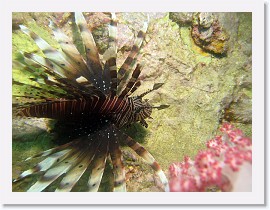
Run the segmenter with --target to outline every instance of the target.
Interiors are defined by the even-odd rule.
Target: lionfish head
[[[138,96],[134,97],[133,96],[134,108],[134,113],[135,117],[134,118],[136,122],[140,122],[143,126],[147,128],[148,126],[148,125],[145,120],[147,118],[151,118],[152,120],[151,113],[152,115],[152,110],[153,108],[162,109],[169,107],[169,105],[152,106],[149,102],[149,100],[147,99],[143,100],[143,97],[149,93],[159,88],[164,84],[162,83],[155,83],[152,89],[149,90]]]
[[[147,99],[143,101],[141,97],[134,97],[133,99],[135,107],[134,108],[134,118],[136,122],[140,122],[143,126],[147,128],[148,126],[148,125],[145,120],[147,118],[151,118],[152,111],[152,107],[148,101]]]

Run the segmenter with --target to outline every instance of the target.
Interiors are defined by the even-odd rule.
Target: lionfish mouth
[[[117,26],[116,15],[112,12],[109,27],[109,38],[108,49],[104,52],[105,64],[102,63],[93,37],[82,13],[75,13],[75,22],[78,28],[85,51],[85,55],[81,55],[71,39],[60,30],[53,21],[49,22],[56,41],[60,44],[61,50],[55,48],[24,25],[20,25],[21,31],[31,37],[42,52],[43,56],[36,53],[22,52],[24,60],[20,64],[22,73],[26,72],[32,75],[30,84],[13,80],[13,86],[18,89],[28,90],[13,94],[13,104],[15,116],[26,117],[48,118],[58,120],[54,130],[64,128],[63,136],[67,136],[68,142],[54,148],[47,150],[27,159],[42,157],[43,160],[30,169],[23,172],[14,182],[21,180],[28,176],[42,172],[39,180],[28,189],[29,192],[39,192],[44,190],[59,178],[63,177],[55,192],[71,191],[86,171],[90,170],[87,186],[87,191],[92,192],[98,191],[104,171],[107,160],[111,162],[113,170],[113,191],[126,191],[126,179],[122,153],[120,147],[120,142],[126,144],[148,163],[160,178],[165,191],[169,191],[167,179],[160,166],[151,154],[137,142],[120,129],[139,121],[143,126],[147,127],[146,118],[151,118],[152,108],[163,109],[169,105],[151,106],[147,100],[141,100],[145,95],[161,87],[164,83],[155,83],[152,89],[138,96],[131,96],[141,84],[140,75],[142,66],[136,63],[139,51],[143,43],[148,26],[148,20],[138,34],[131,51],[119,70],[116,65],[117,53]]]

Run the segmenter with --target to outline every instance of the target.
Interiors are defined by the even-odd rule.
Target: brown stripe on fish
[[[110,83],[111,91],[110,89],[111,95],[111,96],[115,96],[116,95],[117,85],[117,73],[116,58],[114,57],[112,57],[108,59],[107,64],[109,68],[110,72],[110,81],[111,85]]]
[[[139,64],[138,63],[134,71],[133,72],[131,77],[127,85],[126,86],[126,87],[122,92],[119,97],[124,97],[129,93],[131,89],[134,85],[138,78],[141,72],[141,65]]]
[[[125,73],[131,69],[132,69],[135,64],[135,60],[142,45],[145,35],[146,32],[148,27],[148,23],[146,22],[144,25],[142,30],[140,30],[136,38],[133,46],[131,52],[130,52],[128,57],[124,63],[121,67],[118,72],[118,79],[121,80],[123,79]]]
[[[130,91],[129,91],[128,95],[130,95],[134,92],[140,87],[141,83],[141,81],[139,80],[137,81],[136,81],[134,85]]]

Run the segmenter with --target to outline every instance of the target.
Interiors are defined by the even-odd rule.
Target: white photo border
[[[1,114],[0,121],[1,129],[0,136],[1,142],[0,153],[1,168],[0,172],[1,178],[0,187],[2,195],[2,203],[7,204],[194,204],[265,204],[265,191],[264,186],[265,178],[264,174],[265,159],[264,112],[264,0],[183,0],[153,1],[139,0],[133,1],[117,0],[113,1],[107,0],[79,0],[75,1],[49,0],[23,0],[8,0],[5,5],[1,4],[2,27],[0,35],[2,44],[1,57],[1,72],[4,73],[0,83],[2,99],[0,105]],[[61,193],[52,192],[40,193],[12,192],[12,183],[11,179],[12,175],[12,148],[11,144],[12,140],[12,127],[11,94],[12,84],[11,80],[12,58],[12,12],[61,12],[67,11],[132,12],[197,12],[201,11],[208,12],[252,12],[252,87],[253,91],[252,98],[252,121],[253,157],[252,192],[226,193],[199,192],[193,193],[184,193],[180,192],[168,193],[133,192],[123,193],[100,192],[96,193],[79,192]]]

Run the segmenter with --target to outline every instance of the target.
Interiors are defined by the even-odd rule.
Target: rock
[[[170,13],[169,14],[169,18],[173,21],[177,23],[180,27],[185,26],[190,26],[192,24],[193,18],[193,14],[195,13],[189,12],[172,12]]]
[[[45,133],[49,131],[53,125],[53,123],[51,120],[43,118],[31,118],[27,119],[21,118],[13,118],[12,123],[12,134],[13,140],[18,140],[22,141],[30,139],[29,138],[30,135],[32,139],[33,138],[37,138],[40,134]]]
[[[229,122],[234,123],[252,124],[252,100],[247,95],[243,93],[243,94],[234,99],[225,110],[224,119]]]

